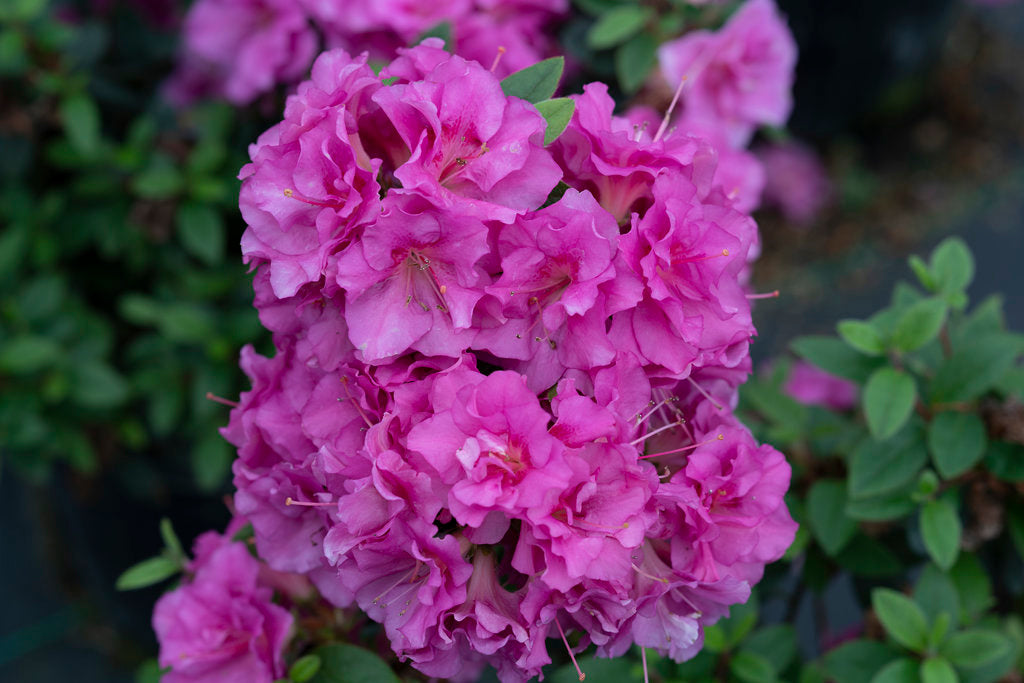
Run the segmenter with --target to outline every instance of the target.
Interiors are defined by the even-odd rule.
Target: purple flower
[[[791,91],[797,52],[795,42],[772,0],[748,0],[718,32],[693,31],[676,40],[665,43],[658,50],[661,68],[667,81],[674,87],[686,78],[683,94],[683,119],[719,129],[732,147],[739,148],[745,146],[757,125],[784,125],[792,107]]]
[[[801,403],[808,405],[821,405],[837,411],[849,410],[856,405],[858,392],[856,384],[847,380],[830,374],[804,361],[798,361],[793,365],[783,388],[784,392]]]
[[[260,582],[261,565],[241,542],[226,542],[219,544],[205,534],[197,544],[197,558],[190,568],[194,576],[178,588],[166,594],[157,602],[153,617],[153,626],[160,644],[159,665],[172,669],[161,679],[170,683],[268,683],[284,675],[283,649],[290,636],[293,619],[288,611],[271,602],[272,589]]]
[[[766,146],[756,151],[765,169],[766,181],[764,195],[765,203],[779,208],[787,219],[796,227],[804,227],[812,223],[822,210],[832,201],[834,191],[826,170],[817,154],[810,147],[798,142],[792,141],[784,144]]]

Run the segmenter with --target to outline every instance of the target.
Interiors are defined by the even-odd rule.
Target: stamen
[[[368,427],[373,427],[374,425],[364,411],[356,398],[351,393],[348,386],[349,380],[347,376],[342,375],[340,379],[345,391],[348,400],[351,401],[356,410]]]
[[[731,252],[725,247],[719,254],[707,255],[698,257],[694,257],[681,260],[672,260],[673,265],[688,263],[698,262],[712,259],[724,256],[729,256]]]
[[[662,122],[653,139],[654,142],[659,141],[667,129],[671,116],[683,90],[685,84],[687,83],[688,77],[684,75],[674,94],[673,98],[665,114]]]
[[[529,303],[537,305],[538,311],[538,321],[544,334],[544,337],[536,336],[534,340],[538,342],[547,341],[552,350],[556,349],[556,342],[550,338],[550,334],[545,325],[543,318],[543,309],[537,296],[529,298]]]
[[[410,584],[414,584],[417,578],[422,562],[418,559],[414,566],[410,571],[406,573],[372,600],[372,604],[376,605],[389,593],[408,579]],[[408,593],[408,589],[397,598],[399,599],[404,595]],[[380,607],[386,607],[386,604],[381,602]]]
[[[774,298],[778,298],[780,294],[779,290],[773,290],[775,291],[765,293],[753,294],[747,294],[746,297],[749,300],[763,299]]]
[[[298,194],[291,188],[287,188],[283,190],[284,196],[312,205],[326,208],[330,208],[340,210],[345,208],[344,205],[311,199]]]
[[[641,569],[635,564],[631,564],[631,567],[639,574],[654,581],[660,582],[666,584],[671,583],[668,579],[661,577],[657,577],[646,572]]]
[[[234,408],[238,408],[240,404],[237,402],[226,399],[215,395],[211,392],[207,392],[205,396],[206,399]]]
[[[496,55],[494,59],[490,68],[490,72],[494,73],[502,58],[507,51],[504,46],[498,46]]]
[[[649,683],[648,669],[645,648],[641,646],[640,648],[642,665],[643,669],[644,679],[644,683]]]
[[[671,429],[680,425],[683,421],[676,421],[667,424],[636,439],[635,439],[627,444],[633,446],[643,442],[648,439],[666,430]]]
[[[653,406],[651,410],[645,415],[637,415],[637,425],[641,424],[659,411],[662,406],[669,402],[675,402],[680,399],[676,396],[671,396],[654,405],[653,399],[651,403]]]
[[[285,501],[285,506],[295,506],[318,507],[332,507],[337,505],[337,502],[314,502],[298,501],[288,496]]]
[[[687,379],[698,391],[702,395],[718,410],[724,410],[724,406],[723,406],[712,398],[696,381],[691,378],[693,377],[687,377]]]
[[[712,443],[717,440],[717,441],[724,440],[724,434],[718,434],[717,437],[698,443],[688,446],[680,448],[642,456],[637,459],[644,459],[683,452],[694,449],[707,444]]]
[[[564,632],[557,618],[556,617],[555,622],[571,660],[578,673],[578,680],[581,682],[585,680],[585,675],[580,668],[572,650],[569,646]]]

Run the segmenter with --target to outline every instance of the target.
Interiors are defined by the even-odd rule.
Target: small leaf
[[[902,658],[891,662],[881,669],[871,679],[870,683],[919,683],[919,665],[915,660],[907,658]]]
[[[927,451],[921,430],[913,427],[900,432],[893,440],[883,443],[870,438],[864,439],[853,452],[849,461],[848,491],[851,499],[860,499],[892,493],[913,486],[927,460]]]
[[[979,629],[972,629],[952,635],[940,648],[940,653],[957,666],[968,668],[980,667],[988,664],[1008,653],[1011,648],[1011,642],[999,632]]]
[[[913,270],[919,281],[927,290],[934,292],[938,289],[935,279],[926,263],[918,255],[911,255],[908,261],[911,268]]]
[[[902,594],[891,589],[879,588],[872,591],[872,606],[889,635],[903,646],[915,651],[922,651],[927,644],[928,626],[925,613],[914,601]]]
[[[929,425],[927,435],[927,441],[932,460],[940,474],[946,479],[950,479],[969,470],[982,458],[987,444],[985,427],[978,415],[971,413],[941,412],[935,416]]]
[[[219,212],[207,205],[190,202],[180,206],[176,215],[177,231],[178,236],[187,251],[207,265],[215,265],[222,261],[224,250],[224,226]]]
[[[77,404],[84,407],[100,409],[111,408],[123,402],[128,396],[130,389],[127,381],[115,370],[104,362],[95,360],[76,364],[72,368],[71,399]]]
[[[182,545],[175,532],[171,521],[166,517],[161,519],[160,524],[160,531],[165,547],[170,558],[176,560],[184,561],[185,555]]]
[[[993,606],[995,601],[989,576],[976,555],[972,553],[962,553],[949,575],[955,586],[959,597],[960,613],[958,617],[960,623],[965,624],[973,621],[980,615]]]
[[[954,582],[947,573],[932,564],[928,564],[924,568],[915,585],[913,593],[913,597],[916,603],[921,605],[929,619],[935,620],[942,612],[954,617],[959,615],[960,609],[959,598]]]
[[[931,256],[931,265],[930,270],[936,282],[937,288],[944,293],[951,293],[965,290],[973,278],[974,272],[974,259],[969,249],[962,239],[956,237],[952,237],[944,240],[936,247]]]
[[[382,659],[368,650],[347,644],[335,643],[317,648],[313,654],[318,656],[321,662],[321,667],[311,680],[312,683],[399,683],[399,679]]]
[[[615,53],[615,65],[616,75],[621,86],[626,93],[634,93],[645,83],[657,60],[657,50],[658,44],[652,36],[646,33],[639,33],[618,47]]]
[[[885,352],[885,343],[879,330],[869,323],[863,321],[850,319],[841,321],[837,324],[837,331],[841,338],[852,348],[868,355],[879,355]]]
[[[815,538],[827,555],[833,557],[851,540],[857,529],[856,523],[845,515],[846,495],[846,485],[840,480],[821,479],[814,483],[807,494],[808,523]]]
[[[859,639],[847,642],[828,652],[824,656],[823,661],[828,680],[838,683],[868,683],[876,672],[897,657],[893,649],[880,642]]]
[[[501,87],[506,96],[514,96],[534,104],[551,98],[557,88],[564,69],[564,57],[553,57],[540,62],[511,74],[501,81]]]
[[[162,581],[181,571],[181,564],[163,556],[157,556],[143,561],[126,570],[117,580],[115,585],[118,590],[132,590],[149,586]]]
[[[535,105],[547,123],[544,142],[545,146],[550,144],[562,134],[573,116],[575,102],[568,98],[558,98],[541,101]]]
[[[893,576],[903,572],[904,568],[898,556],[880,541],[864,534],[857,534],[843,549],[837,556],[836,560],[841,567],[850,571],[856,576],[871,577],[880,577]]]
[[[928,658],[923,664],[921,668],[921,679],[922,683],[959,683],[959,678],[951,665],[946,659],[940,658]]]
[[[232,453],[227,443],[215,431],[204,436],[193,448],[191,457],[193,474],[197,485],[203,492],[215,492],[224,482],[230,470],[232,459]]]
[[[741,650],[733,655],[729,661],[729,669],[737,678],[746,683],[773,683],[776,679],[775,672],[770,662],[763,657],[746,650]]]
[[[920,524],[923,541],[930,556],[937,565],[947,571],[953,566],[959,553],[962,528],[961,523],[956,511],[951,504],[944,500],[936,500],[927,502],[922,508],[920,518]]]
[[[797,656],[797,638],[795,630],[792,626],[785,624],[776,624],[759,628],[743,641],[743,650],[759,655],[770,663],[775,672],[784,671]]]
[[[302,657],[295,661],[289,669],[288,675],[293,683],[305,683],[314,677],[321,668],[321,661],[319,656],[315,654],[311,654]]]
[[[61,347],[50,339],[33,335],[23,335],[15,337],[0,344],[0,371],[17,375],[29,374],[46,368],[56,363],[62,354]]]
[[[84,94],[76,94],[68,97],[62,101],[59,112],[65,131],[71,144],[78,153],[87,158],[94,156],[99,150],[101,141],[100,128],[100,113],[92,98]]]
[[[958,348],[937,370],[928,391],[931,403],[945,403],[971,400],[983,394],[996,384],[1000,379],[1015,363],[1020,353],[1020,341],[1015,335],[1004,333],[994,333],[967,340],[963,348]]]
[[[936,298],[928,298],[915,303],[904,312],[896,324],[892,338],[894,347],[901,351],[907,352],[916,350],[936,338],[945,322],[948,309],[946,302]]]
[[[587,43],[591,48],[600,50],[616,46],[624,42],[639,32],[653,15],[651,8],[638,5],[624,5],[603,13],[587,33]]]
[[[149,199],[161,199],[168,198],[180,192],[183,186],[183,178],[178,168],[171,159],[161,154],[156,154],[145,168],[136,175],[133,181],[133,190],[141,197]]]
[[[790,346],[796,354],[823,370],[835,375],[858,382],[862,382],[882,363],[882,359],[870,358],[852,349],[842,341],[831,337],[813,336],[806,336],[795,339]]]
[[[906,422],[913,410],[916,397],[916,387],[913,379],[906,373],[886,366],[875,371],[868,380],[863,396],[863,407],[870,431],[877,440],[884,440],[894,435]]]

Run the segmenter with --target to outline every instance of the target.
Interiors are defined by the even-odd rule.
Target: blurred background
[[[246,159],[246,145],[280,115],[280,92],[244,109],[213,101],[175,110],[162,101],[160,88],[174,67],[185,4],[170,0],[63,2],[3,0],[0,11],[0,399],[0,681],[132,681],[139,664],[157,651],[148,620],[161,586],[120,594],[113,585],[123,569],[160,551],[159,520],[168,516],[187,545],[199,532],[226,525],[232,453],[217,433],[228,412],[206,393],[232,398],[246,388],[236,358],[243,343],[268,351],[269,342],[252,309],[249,278],[238,254],[237,172]],[[759,218],[764,251],[754,270],[754,288],[781,296],[757,303],[755,364],[785,353],[789,341],[799,334],[830,333],[840,317],[864,317],[884,304],[896,279],[906,277],[906,255],[925,251],[949,233],[963,236],[979,263],[972,298],[1003,291],[1010,329],[1024,329],[1020,264],[1024,262],[1024,4],[949,0],[869,0],[853,3],[778,0],[801,49],[790,130],[803,153],[772,160],[770,178],[784,187],[820,183],[811,205],[770,192]],[[768,155],[779,139],[769,132],[754,146]]]

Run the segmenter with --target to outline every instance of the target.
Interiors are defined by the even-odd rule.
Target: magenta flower
[[[304,73],[315,53],[317,40],[300,7],[290,0],[197,0],[185,19],[184,32],[183,61],[169,88],[172,100],[183,103],[210,94],[221,96],[238,105],[247,104],[260,95],[271,90],[280,82],[293,80]]]
[[[834,191],[827,172],[814,150],[801,143],[792,141],[785,144],[767,146],[756,151],[765,168],[767,180],[765,187],[765,203],[780,209],[784,216],[797,228],[808,226],[833,199]]]
[[[781,126],[785,123],[792,107],[791,91],[797,51],[795,43],[773,0],[747,0],[718,32],[693,31],[676,40],[663,44],[658,51],[659,61],[666,80],[674,87],[687,78],[683,93],[683,119],[719,129],[733,148],[745,147],[756,126],[763,125]]]
[[[830,374],[804,361],[798,361],[793,365],[783,388],[784,392],[801,403],[808,405],[821,405],[837,411],[849,410],[856,405],[858,392],[856,384],[848,380]]]
[[[202,544],[197,543],[197,559],[191,566],[194,575],[180,587],[166,594],[157,602],[153,617],[153,627],[160,642],[159,665],[172,669],[161,679],[172,683],[268,683],[284,675],[283,649],[290,637],[293,619],[289,611],[271,603],[272,589],[259,581],[261,566],[242,542],[213,543],[215,539],[200,537]]]

